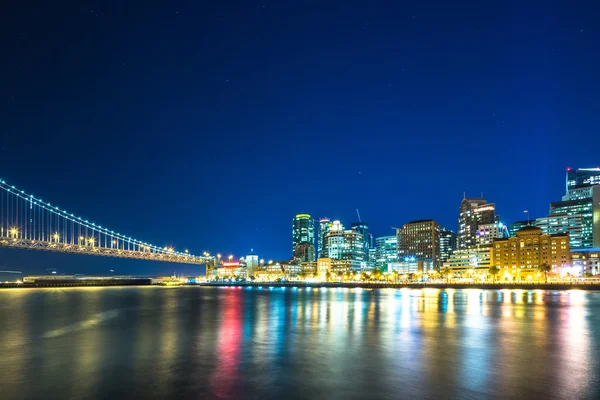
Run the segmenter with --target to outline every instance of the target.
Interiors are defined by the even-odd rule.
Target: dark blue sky
[[[559,200],[564,190],[564,167],[587,167],[599,165],[600,125],[600,33],[597,22],[600,6],[592,2],[510,2],[286,1],[146,2],[141,6],[119,1],[77,1],[36,7],[6,6],[0,26],[1,61],[0,66],[0,177],[15,185],[100,224],[157,245],[173,244],[179,249],[244,254],[252,248],[267,259],[290,257],[291,219],[300,212],[340,219],[349,225],[358,208],[376,236],[394,233],[390,228],[415,219],[432,218],[455,230],[463,192],[495,202],[504,223],[524,218],[523,209],[529,208],[532,218],[546,215],[549,201]],[[0,252],[4,265],[11,264],[11,251]],[[126,265],[129,270],[141,272],[146,264]],[[13,261],[24,269],[26,261]],[[82,261],[66,258],[65,263]]]

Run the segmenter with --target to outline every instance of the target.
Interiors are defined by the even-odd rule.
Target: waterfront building
[[[600,274],[600,248],[590,248],[586,249],[571,249],[572,268],[571,275],[576,276],[586,274],[596,275]]]
[[[496,222],[489,224],[483,224],[479,225],[476,235],[476,246],[491,246],[495,239],[505,238],[509,237],[508,230],[505,225],[500,222]]]
[[[492,264],[492,246],[479,246],[466,249],[457,249],[445,263],[443,264],[444,268],[450,268],[454,276],[475,278],[487,275]]]
[[[433,272],[436,270],[434,267],[432,262],[428,261],[417,261],[415,256],[411,256],[409,257],[405,257],[401,260],[394,263],[388,264],[388,270],[385,272],[397,272],[399,275],[415,273],[428,273]]]
[[[329,258],[319,258],[317,261],[317,272],[320,278],[320,279],[324,279],[327,273],[329,273],[333,276],[337,276],[352,272],[357,272],[353,265],[352,260],[337,260]]]
[[[527,226],[535,226],[536,224],[536,220],[531,221],[527,220],[523,220],[521,221],[517,221],[510,225],[509,228],[509,237],[515,237],[518,230]]]
[[[457,241],[457,249],[465,249],[473,247],[477,244],[476,239],[478,230],[480,225],[491,224],[497,222],[497,218],[495,214],[495,205],[488,203],[484,198],[468,198],[465,196],[462,201],[460,206],[459,215]]]
[[[448,260],[452,253],[456,250],[457,244],[457,234],[451,230],[446,229],[442,227],[440,234],[440,262],[442,263]]]
[[[376,244],[375,251],[375,266],[385,271],[390,271],[389,266],[394,263],[398,262],[398,251],[397,236],[390,235],[392,236],[385,236],[379,237],[375,239]]]
[[[494,242],[492,259],[493,265],[499,268],[499,279],[507,281],[516,281],[539,280],[545,279],[544,273],[539,268],[545,264],[550,265],[550,273],[565,273],[571,265],[569,234],[562,234],[550,235],[544,234],[541,228],[529,226],[518,230],[515,237],[499,239]]]
[[[432,220],[416,220],[403,225],[403,228],[397,230],[398,241],[399,247],[398,256],[401,261],[406,257],[415,257],[416,261],[430,262],[437,271],[440,266],[440,239],[441,229],[439,224]],[[399,236],[398,231],[401,231]]]
[[[306,242],[310,243],[314,245],[315,241],[314,230],[314,221],[310,214],[298,214],[293,218],[292,237],[292,254],[294,254],[296,247],[301,243]]]
[[[325,237],[332,227],[332,223],[329,218],[320,218],[319,221],[318,242],[317,247],[317,257],[321,257],[325,255]]]
[[[247,271],[247,276],[250,278],[254,277],[255,271],[259,264],[259,260],[257,255],[252,253],[248,255],[247,255],[244,260],[246,265]]]

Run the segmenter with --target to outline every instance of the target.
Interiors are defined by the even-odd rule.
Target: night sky
[[[529,208],[532,218],[545,216],[549,205],[564,193],[565,167],[594,167],[600,164],[600,50],[599,7],[598,2],[548,1],[524,5],[523,1],[404,2],[352,1],[210,1],[169,2],[63,1],[36,7],[26,7],[20,1],[4,5],[0,22],[0,177],[18,187],[98,224],[151,243],[240,256],[253,250],[265,258],[282,259],[291,257],[291,220],[297,212],[339,219],[348,225],[355,220],[357,207],[376,237],[395,233],[389,228],[416,219],[434,219],[455,231],[462,192],[494,202],[504,223],[526,218],[522,211]],[[99,272],[118,267],[124,273],[173,272],[173,265],[0,249],[0,269],[13,268],[38,272],[49,265],[71,272]]]

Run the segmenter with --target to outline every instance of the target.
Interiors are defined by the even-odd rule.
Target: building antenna
[[[464,191],[463,194],[463,199],[466,199],[466,191]]]
[[[484,195],[483,197],[483,192],[481,192],[481,197],[483,200]]]
[[[359,222],[362,222],[359,211],[357,208],[356,210],[358,217]]]

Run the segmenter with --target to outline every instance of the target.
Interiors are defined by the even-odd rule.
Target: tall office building
[[[527,226],[535,226],[536,222],[536,220],[531,221],[527,220],[523,220],[521,221],[517,221],[510,225],[509,228],[509,237],[516,237],[516,232],[522,228],[526,227]]]
[[[301,243],[308,243],[314,245],[315,240],[314,231],[314,221],[309,214],[297,214],[293,220],[292,238],[293,242],[292,254],[294,254],[297,246]],[[309,261],[315,261],[314,259]]]
[[[375,239],[376,244],[375,249],[375,264],[377,268],[385,268],[386,271],[389,270],[389,265],[398,262],[398,251],[397,236],[390,235],[392,236],[387,236],[379,237]]]
[[[508,230],[506,226],[500,222],[497,222],[489,224],[483,224],[479,225],[476,236],[476,244],[478,247],[485,246],[491,246],[495,239],[508,238],[509,234]]]
[[[446,229],[442,227],[440,235],[440,259],[441,263],[442,263],[448,260],[452,254],[456,250],[457,242],[457,234],[451,230]]]
[[[464,197],[461,203],[458,224],[457,249],[467,249],[477,245],[476,237],[480,225],[487,224],[491,224],[498,222],[495,213],[495,205],[488,203],[484,198],[470,198]]]
[[[600,168],[585,168],[577,169],[567,168],[566,181],[566,192],[569,193],[569,191],[582,187],[587,187],[600,184]]]
[[[318,258],[324,258],[341,259],[341,254],[343,243],[343,233],[344,227],[338,219],[332,222],[327,224],[327,232],[324,234],[323,239],[322,252],[318,256]]]
[[[440,239],[441,229],[439,224],[432,220],[416,220],[405,224],[401,230],[401,240],[399,243],[399,258],[401,260],[407,257],[414,257],[417,262],[430,262],[434,270],[438,270],[441,265],[440,260]]]
[[[566,175],[566,194],[562,197],[562,201],[550,203],[550,211],[548,217],[536,220],[536,225],[540,225],[544,233],[549,234],[569,233],[570,239],[570,247],[574,249],[595,248],[600,247],[600,168],[578,169],[574,170],[569,168]]]
[[[329,231],[332,225],[332,223],[329,218],[320,218],[319,221],[318,242],[317,245],[317,257],[322,258],[325,254],[324,252],[325,248],[325,237]]]
[[[371,237],[368,230],[368,224],[365,222],[352,222],[351,225],[351,229],[356,231],[362,235],[363,239],[363,252],[365,257],[364,261],[368,261],[368,254],[370,246],[370,241]]]
[[[367,257],[364,252],[364,239],[362,235],[355,230],[343,230],[343,227],[339,221],[334,221],[330,230],[325,237],[324,255],[327,256],[318,258],[327,258],[335,260],[347,260],[351,262],[351,269],[355,271],[365,270],[367,267]]]

